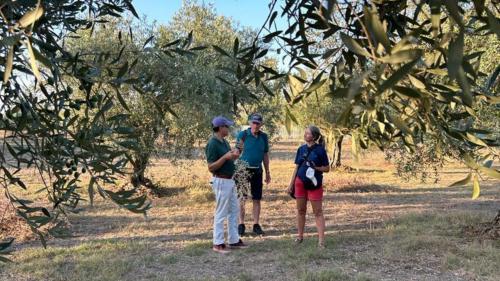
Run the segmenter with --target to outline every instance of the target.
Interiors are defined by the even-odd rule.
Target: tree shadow
[[[375,193],[386,192],[384,193],[393,192],[401,192],[401,189],[393,186],[388,185],[368,184],[356,184],[354,185],[348,185],[339,187],[334,189],[333,192],[336,193]]]
[[[149,189],[148,192],[149,192],[156,197],[161,198],[173,197],[185,192],[187,188],[185,187],[171,187],[161,186],[157,186],[153,189]]]
[[[383,173],[389,171],[384,169],[362,168],[356,168],[348,166],[343,165],[339,167],[337,167],[332,169],[332,172],[340,172],[356,174],[357,173]]]

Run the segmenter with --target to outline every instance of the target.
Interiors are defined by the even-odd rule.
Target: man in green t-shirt
[[[229,133],[229,127],[235,124],[230,120],[218,115],[212,121],[213,135],[209,140],[205,149],[208,166],[209,171],[213,174],[212,182],[212,188],[215,194],[216,201],[216,205],[214,217],[213,244],[213,250],[220,253],[229,253],[224,241],[224,223],[227,218],[229,248],[244,248],[248,246],[243,243],[238,234],[238,225],[239,203],[237,196],[236,186],[233,177],[235,170],[234,160],[239,157],[239,152],[237,149],[231,150],[229,143],[225,139]]]

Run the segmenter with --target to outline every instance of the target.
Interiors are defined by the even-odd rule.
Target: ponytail
[[[317,143],[323,147],[325,147],[326,143],[325,145],[325,139],[323,135],[321,134],[319,134],[319,136],[317,140],[316,141]]]

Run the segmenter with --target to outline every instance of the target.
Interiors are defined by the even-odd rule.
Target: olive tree
[[[125,189],[118,191],[109,188],[123,172],[130,158],[129,152],[137,147],[131,129],[122,126],[122,121],[128,117],[122,114],[108,114],[114,104],[121,104],[119,93],[122,87],[135,81],[129,74],[130,66],[120,63],[115,54],[95,53],[92,61],[82,59],[81,52],[71,52],[65,44],[68,37],[77,35],[80,30],[93,30],[97,25],[104,24],[109,17],[119,17],[127,11],[137,15],[130,0],[76,1],[13,1],[7,0],[0,3],[0,27],[2,31],[0,47],[0,73],[3,78],[0,87],[0,130],[2,137],[0,160],[0,185],[8,201],[18,214],[41,239],[45,246],[44,234],[57,235],[60,216],[75,209],[82,199],[81,189],[85,188],[92,202],[95,192],[132,212],[145,214],[150,205],[145,196],[137,194],[135,189]],[[24,199],[19,191],[28,189],[26,178],[19,172],[27,168],[35,170],[42,182],[38,192],[44,193],[49,205]],[[12,241],[0,244],[0,255]],[[82,174],[86,174],[89,180],[82,181]],[[82,91],[84,96],[75,93]]]
[[[290,103],[308,96],[329,80],[331,97],[347,99],[344,108],[334,124],[347,128],[352,136],[353,146],[367,148],[372,143],[384,150],[398,142],[411,152],[428,138],[436,142],[436,154],[442,153],[444,147],[451,147],[458,152],[460,159],[471,169],[471,173],[456,185],[473,181],[473,198],[479,197],[479,174],[483,173],[494,178],[500,178],[500,173],[491,166],[492,161],[499,159],[498,149],[499,140],[492,130],[479,122],[478,105],[493,106],[499,104],[498,89],[498,69],[486,74],[478,69],[485,59],[480,52],[465,49],[465,41],[474,36],[500,36],[499,10],[494,1],[416,1],[412,0],[342,1],[300,1],[289,0],[282,2],[270,0],[270,13],[259,35],[262,40],[277,42],[290,63],[287,71],[279,76],[274,75],[271,79],[287,75],[288,81],[283,88],[283,94]],[[263,68],[253,60],[252,55],[262,52],[262,48],[256,47],[245,56],[235,58],[240,68],[252,66],[253,70],[239,80],[256,84],[257,78],[274,71]],[[341,43],[339,47],[325,50],[314,46],[332,37]],[[298,78],[296,68],[309,68],[315,75],[302,80]],[[272,23],[277,20],[286,21],[286,28],[277,29],[278,25]],[[299,91],[292,91],[296,87],[290,80],[300,83]],[[483,77],[488,77],[488,83],[482,85]],[[470,7],[472,11],[471,16],[465,16]]]

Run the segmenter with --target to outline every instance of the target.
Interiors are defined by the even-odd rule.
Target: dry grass
[[[262,224],[267,235],[263,237],[243,237],[252,246],[245,250],[235,251],[224,257],[210,251],[213,207],[213,197],[209,183],[210,176],[203,161],[184,161],[174,166],[166,160],[156,160],[149,172],[150,176],[161,188],[161,197],[153,199],[153,208],[146,218],[125,212],[98,199],[96,207],[92,208],[84,204],[81,212],[70,217],[74,237],[69,239],[52,239],[44,251],[36,240],[18,243],[14,264],[0,265],[0,280],[498,280],[500,276],[500,242],[492,240],[478,241],[464,233],[464,227],[492,219],[499,207],[500,193],[497,180],[483,183],[481,198],[470,201],[471,188],[445,188],[446,185],[462,177],[463,168],[458,166],[447,167],[440,184],[423,186],[416,182],[403,183],[395,176],[392,166],[377,152],[366,154],[358,164],[351,162],[349,152],[345,152],[346,164],[357,169],[350,171],[336,171],[325,175],[326,192],[324,206],[327,229],[327,250],[319,251],[316,246],[314,219],[310,210],[307,219],[307,237],[299,247],[293,244],[295,229],[295,204],[284,192],[290,180],[290,174],[293,168],[293,154],[299,142],[287,141],[274,144],[271,166],[273,182],[265,188],[262,206]],[[251,224],[251,216],[246,223]]]

